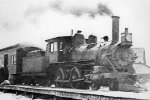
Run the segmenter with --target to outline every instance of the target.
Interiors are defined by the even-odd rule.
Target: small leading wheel
[[[93,82],[92,82],[90,86],[91,89],[93,90],[97,90],[101,87],[97,85],[99,84],[97,84]]]
[[[55,76],[55,83],[56,87],[63,87],[63,83],[59,81],[66,79],[65,78],[64,70],[62,68],[58,68],[58,69]]]
[[[78,68],[76,67],[75,67],[71,69],[70,76],[69,81],[70,79],[69,84],[69,86],[72,88],[79,88],[80,86],[80,81],[76,79],[81,79],[81,74]]]
[[[133,79],[129,78],[125,78],[121,80],[121,83],[120,88],[125,90],[125,88],[127,92],[128,91],[133,90],[129,87],[132,86],[134,86],[135,82]]]
[[[101,80],[93,80],[90,85],[89,88],[89,89],[93,90],[97,90],[101,88],[100,87],[102,86]]]

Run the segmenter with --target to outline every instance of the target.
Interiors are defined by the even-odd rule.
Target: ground
[[[31,100],[31,98],[29,98],[19,95],[8,93],[6,93],[0,92],[0,100]]]

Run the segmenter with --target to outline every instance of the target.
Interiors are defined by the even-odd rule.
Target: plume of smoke
[[[48,8],[41,6],[37,7],[33,7],[31,6],[25,11],[24,15],[25,17],[32,16],[34,14],[40,15],[40,14],[44,13],[47,9]]]
[[[93,18],[97,15],[102,16],[111,16],[113,14],[111,10],[105,5],[100,3],[95,6],[97,7],[93,8],[93,9],[86,6],[85,5],[81,6],[75,5],[77,6],[71,6],[67,7],[69,6],[66,7],[64,4],[64,2],[60,1],[56,1],[54,2],[49,2],[48,5],[41,6],[35,7],[30,7],[26,10],[25,15],[25,17],[30,17],[32,16],[33,18],[33,14],[35,16],[36,14],[36,17],[39,16],[49,10],[57,11],[62,13],[63,14],[71,14],[77,17],[79,17],[83,15],[86,15],[92,18]]]
[[[51,8],[55,10],[62,11],[63,8],[62,5],[63,4],[62,1],[54,1],[56,2],[49,3],[49,7],[51,10]]]
[[[98,12],[96,12],[100,15],[106,15],[110,16],[113,15],[112,11],[106,6],[102,4],[99,4],[98,7]]]
[[[97,15],[104,16],[104,15],[108,16],[112,15],[112,11],[106,6],[102,4],[98,4],[96,8],[96,9],[82,8],[74,8],[70,10],[70,13],[78,17],[82,15],[87,14],[88,16],[93,18]]]
[[[76,16],[79,17],[86,14],[87,16],[88,14],[88,16],[93,18],[97,15],[103,16],[104,15],[109,16],[113,15],[112,11],[105,5],[100,3],[98,4],[97,5],[95,9],[93,9],[86,7],[81,7],[75,6],[77,7],[65,8],[67,9],[63,8],[63,6],[62,2],[57,2],[59,1],[52,3],[51,2],[49,6],[51,6],[49,7],[55,10],[59,11],[63,13],[68,13]]]
[[[20,22],[13,22],[9,21],[11,22],[8,21],[6,22],[1,22],[0,25],[0,29],[3,29],[7,31],[12,31],[16,30],[20,28],[21,24]]]

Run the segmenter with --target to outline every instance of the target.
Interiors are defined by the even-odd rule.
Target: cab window
[[[17,56],[13,55],[11,57],[11,64],[16,64],[16,57]]]
[[[49,48],[50,52],[58,51],[57,50],[57,42],[51,42],[49,47],[51,48]]]
[[[59,51],[63,51],[64,47],[64,46],[63,42],[60,42]]]
[[[52,51],[57,51],[57,42],[54,42],[54,50]]]

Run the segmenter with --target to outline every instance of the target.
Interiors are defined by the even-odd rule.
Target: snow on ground
[[[29,98],[19,95],[8,93],[6,93],[0,92],[0,100],[31,100],[31,98]]]

